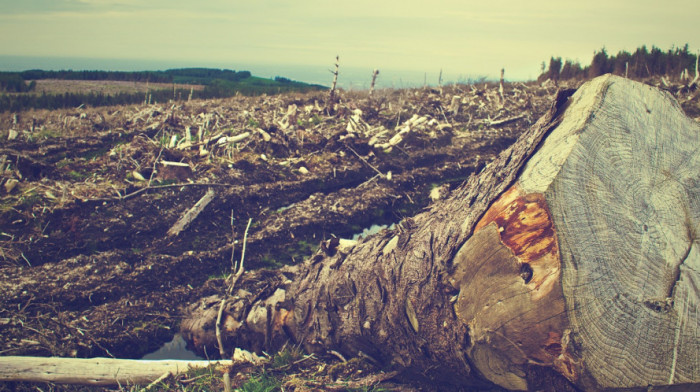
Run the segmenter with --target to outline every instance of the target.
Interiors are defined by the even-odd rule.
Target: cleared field
[[[71,80],[49,79],[36,80],[36,87],[34,93],[40,94],[44,93],[49,94],[58,94],[67,93],[88,94],[93,93],[97,94],[114,95],[120,93],[134,93],[145,92],[149,90],[162,90],[173,89],[174,85],[178,90],[183,89],[192,89],[199,91],[204,89],[203,85],[178,84],[164,83],[149,83],[129,81],[91,80]]]

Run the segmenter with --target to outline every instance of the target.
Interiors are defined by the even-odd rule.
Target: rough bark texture
[[[700,383],[698,300],[700,257],[697,245],[700,178],[699,129],[667,94],[641,84],[609,75],[588,82],[574,94],[562,92],[549,112],[497,159],[442,201],[396,227],[355,243],[327,242],[321,251],[301,265],[278,272],[259,272],[248,276],[227,308],[226,328],[230,344],[259,349],[273,349],[289,339],[313,352],[333,350],[405,369],[404,373],[444,382],[475,386],[493,383],[509,389],[535,388],[542,377],[556,376],[564,389],[571,383],[583,389],[644,388],[648,385]],[[200,346],[212,343],[213,297],[200,303],[183,325],[187,337]]]
[[[279,273],[261,271],[247,275],[239,284],[243,287],[227,306],[225,323],[231,344],[259,350],[277,348],[289,338],[312,352],[336,350],[350,356],[367,356],[380,363],[396,365],[419,377],[455,384],[489,385],[470,364],[466,352],[471,343],[467,326],[457,321],[451,299],[459,293],[447,280],[456,252],[469,236],[478,220],[491,203],[514,181],[519,170],[543,137],[557,122],[558,109],[565,101],[570,92],[562,92],[550,111],[513,145],[482,171],[479,176],[473,176],[447,199],[430,207],[424,212],[402,221],[394,231],[386,231],[347,247],[331,242],[323,246],[325,253],[320,252],[299,266],[285,268]],[[191,317],[183,323],[184,336],[201,349],[206,345],[211,353],[215,343],[213,324],[219,299],[212,296],[196,304]]]

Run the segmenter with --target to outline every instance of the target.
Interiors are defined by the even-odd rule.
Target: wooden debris
[[[5,192],[9,194],[10,193],[13,191],[18,183],[19,182],[15,179],[9,179],[5,182],[4,186]]]
[[[450,111],[451,111],[453,115],[457,115],[459,112],[461,100],[461,98],[458,94],[452,97],[452,98],[450,106]]]
[[[146,179],[141,173],[136,170],[133,170],[131,173],[135,180],[136,179],[138,181],[146,181]]]
[[[249,132],[243,132],[243,133],[233,136],[225,137],[227,136],[221,137],[221,138],[217,140],[217,144],[221,145],[226,144],[232,144],[240,142],[244,140],[250,136],[252,134]]]
[[[229,360],[212,361],[200,360],[193,361],[181,360],[141,360],[102,358],[84,358],[30,357],[7,356],[0,358],[0,381],[46,382],[68,384],[95,385],[141,385],[150,383],[167,373],[175,375],[184,373],[191,368],[205,367],[214,364],[226,366],[231,366],[233,362]]]
[[[505,125],[522,119],[525,118],[525,113],[520,115],[508,118],[501,120],[494,121],[488,120],[486,124],[492,127],[497,127]]]
[[[186,228],[204,209],[213,199],[215,195],[215,191],[210,187],[203,197],[191,208],[168,230],[167,235],[171,237],[177,236],[180,232]]]

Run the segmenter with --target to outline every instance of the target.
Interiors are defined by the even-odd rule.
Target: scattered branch
[[[215,364],[231,365],[232,361],[218,361],[150,360],[115,359],[111,358],[72,358],[7,356],[0,358],[0,381],[17,381],[40,382],[101,386],[124,384],[156,384],[171,375],[183,374],[191,367],[204,367]]]
[[[209,188],[203,197],[191,208],[184,214],[181,217],[168,231],[167,234],[170,238],[178,235],[183,230],[200,214],[213,199],[215,195],[213,188]]]
[[[245,271],[244,262],[247,238],[249,229],[252,222],[252,218],[250,218],[244,233],[243,248],[240,263],[235,273],[231,276],[232,280],[227,289],[222,300],[221,300],[218,312],[215,327],[216,325],[216,336],[221,358],[225,358],[226,354],[225,353],[221,331],[221,325],[223,313],[226,303],[236,284]],[[226,392],[231,392],[230,376],[227,370],[224,374],[224,386]],[[232,238],[232,253],[233,250],[234,238]],[[233,225],[233,210],[232,212],[232,227]],[[232,270],[235,269],[232,265]]]
[[[496,127],[504,125],[525,118],[525,114],[524,114],[512,117],[501,120],[496,121],[490,120],[485,121],[486,124],[492,127]]]
[[[375,167],[369,163],[366,159],[359,155],[355,150],[350,147],[346,145],[346,147],[362,161],[371,168],[375,171],[382,177],[386,177],[384,174]]]

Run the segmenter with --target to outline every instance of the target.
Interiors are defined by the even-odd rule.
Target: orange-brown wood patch
[[[533,290],[533,299],[541,298],[552,290],[555,284],[559,282],[560,268],[559,248],[551,218],[544,195],[535,193],[525,194],[521,187],[516,183],[497,199],[477,224],[475,232],[488,224],[493,222],[498,226],[501,240],[515,255],[522,264],[527,264],[531,269],[528,286]]]
[[[494,267],[504,274],[517,274],[519,263],[521,282],[529,300],[518,300],[518,284],[509,283],[508,277],[500,277],[495,271],[490,275],[493,285],[498,285],[498,293],[514,297],[495,301],[501,308],[490,305],[478,310],[478,305],[463,305],[461,310],[467,310],[464,317],[473,330],[474,338],[479,339],[478,334],[494,335],[484,339],[503,339],[514,344],[530,362],[552,367],[573,382],[579,377],[580,364],[568,345],[569,325],[561,283],[561,264],[558,242],[554,225],[544,195],[535,193],[528,194],[516,183],[496,200],[476,225],[474,234],[487,227],[498,235],[501,244],[512,252],[516,265],[512,267],[499,257],[491,257],[487,263],[502,264]],[[463,300],[474,303],[472,291],[465,291],[465,295],[473,298]],[[488,244],[481,236],[471,236],[482,242]],[[495,253],[493,243],[486,254]],[[506,323],[501,322],[503,317],[510,317]],[[501,326],[494,330],[495,325]]]

